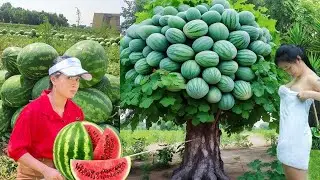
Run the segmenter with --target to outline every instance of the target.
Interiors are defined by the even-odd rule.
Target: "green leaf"
[[[204,123],[210,121],[212,121],[213,117],[214,119],[213,115],[208,114],[210,113],[200,112],[199,112],[196,117],[200,122]]]
[[[174,97],[172,97],[168,96],[170,97],[165,97],[161,99],[160,103],[165,107],[168,107],[170,105],[174,105],[174,104],[176,100]]]
[[[235,104],[233,108],[232,107],[232,112],[236,113],[237,114],[241,114],[242,112],[242,108],[240,104]]]
[[[195,126],[199,125],[200,123],[199,119],[196,117],[195,116],[192,120],[192,124]]]
[[[151,98],[143,98],[143,99],[139,106],[141,108],[149,108],[152,103],[153,103],[153,99]]]
[[[254,93],[257,97],[261,97],[264,93],[264,86],[257,82],[253,82],[251,87],[252,87]]]
[[[273,112],[275,110],[273,104],[268,103],[263,105],[264,109],[268,112]]]
[[[249,112],[250,111],[242,111],[242,116],[244,119],[248,119],[250,115]]]
[[[198,108],[200,112],[208,112],[210,110],[210,106],[207,104],[201,104]]]
[[[188,114],[192,115],[197,113],[198,111],[198,109],[197,108],[192,106],[188,106],[188,108],[187,106],[185,110],[187,113]]]

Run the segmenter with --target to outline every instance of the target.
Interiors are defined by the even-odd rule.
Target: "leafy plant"
[[[132,147],[132,151],[134,154],[139,153],[144,151],[146,146],[146,139],[144,138],[134,138],[135,141]],[[138,160],[145,160],[147,158],[146,154],[139,154],[141,155],[137,155],[136,158]]]
[[[157,151],[157,161],[156,163],[160,166],[164,167],[169,165],[169,162],[172,162],[172,158],[174,153],[175,153],[174,147],[166,147]],[[167,144],[164,144],[160,145],[160,147],[163,146],[167,146]]]

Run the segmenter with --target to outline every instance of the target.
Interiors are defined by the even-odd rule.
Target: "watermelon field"
[[[279,86],[290,82],[290,76],[276,66],[274,62],[275,50],[282,44],[294,44],[304,48],[311,64],[319,75],[319,39],[320,5],[318,1],[308,0],[260,1],[242,0],[196,0],[192,1],[174,0],[157,0],[145,2],[134,1],[135,7],[131,9],[131,4],[123,8],[125,19],[123,37],[120,41],[120,59],[121,101],[120,106],[123,111],[121,118],[123,146],[127,154],[134,158],[128,179],[220,179],[285,179],[282,166],[276,157],[276,150],[279,126],[280,99],[278,93]],[[309,120],[313,135],[313,141],[310,165],[308,173],[309,179],[320,179],[316,172],[319,165],[312,164],[319,158],[314,158],[319,150],[319,127],[315,122],[314,113],[318,113],[311,109]],[[252,130],[261,124],[268,130],[261,132]],[[267,136],[269,138],[258,138],[262,134]],[[136,18],[130,18],[129,10]],[[316,101],[316,110],[320,106]]]

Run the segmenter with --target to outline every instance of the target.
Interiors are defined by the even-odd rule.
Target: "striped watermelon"
[[[11,118],[13,114],[15,109],[7,106],[3,104],[3,102],[4,101],[0,100],[0,133],[1,135],[6,132],[7,132],[9,127],[10,127],[10,118]]]
[[[218,107],[222,110],[228,110],[232,109],[232,108],[235,104],[235,100],[232,94],[230,93],[226,93],[222,95],[221,99],[218,104]]]
[[[209,87],[207,83],[201,78],[195,78],[188,81],[186,88],[187,94],[191,97],[195,99],[200,99],[204,97],[208,94],[209,90]]]
[[[151,48],[148,46],[146,46],[143,50],[142,52],[144,57],[147,57],[148,54],[153,51],[152,48]],[[120,57],[121,59],[121,56]]]
[[[146,42],[149,47],[155,51],[159,51],[164,52],[168,48],[169,44],[166,38],[163,34],[157,33],[155,33],[151,35],[147,38]]]
[[[201,70],[200,66],[199,66],[195,60],[189,60],[185,62],[184,62],[181,67],[181,73],[184,78],[188,79],[192,79],[196,77],[200,74]]]
[[[136,69],[132,69],[128,71],[127,71],[125,75],[125,79],[127,80],[131,79],[135,79],[138,74],[135,70]]]
[[[217,66],[219,62],[219,58],[218,54],[212,51],[203,51],[199,52],[195,57],[195,60],[200,66],[205,67],[212,67]]]
[[[199,38],[194,41],[192,45],[192,49],[197,53],[202,51],[209,50],[212,48],[214,43],[211,37],[207,36],[203,36]]]
[[[223,40],[227,40],[229,36],[229,32],[228,28],[222,23],[218,22],[216,23],[215,23],[209,26],[209,33],[208,33],[211,38],[215,41]]]
[[[97,146],[102,136],[104,131],[103,130],[100,126],[91,122],[85,121],[80,122],[85,126],[86,130],[88,133],[91,139],[93,149],[94,151]]]
[[[231,32],[228,38],[228,41],[235,45],[235,46],[238,50],[247,48],[249,46],[250,42],[250,38],[249,34],[245,31],[234,31],[232,32]]]
[[[173,61],[169,58],[165,58],[161,60],[159,65],[160,69],[164,69],[168,71],[175,71],[179,70],[181,65],[178,63],[174,61]]]
[[[234,82],[229,76],[221,75],[221,79],[217,85],[217,86],[221,91],[225,93],[230,92],[234,89]]]
[[[17,67],[17,58],[19,53],[21,52],[22,48],[18,47],[9,47],[5,49],[4,49],[2,53],[2,58],[1,58],[4,68],[12,75],[16,75],[20,73]]]
[[[169,18],[168,21],[168,26],[171,28],[176,28],[182,30],[184,26],[186,23],[186,21],[180,17],[178,16],[173,16]]]
[[[0,70],[0,90],[2,86],[5,81],[10,77],[11,77],[11,75],[8,71],[4,70]],[[1,100],[1,95],[0,98]]]
[[[8,106],[11,107],[20,107],[27,104],[31,98],[32,89],[36,81],[34,81],[27,79],[20,75],[14,75],[6,80],[2,86],[0,91],[1,99],[3,100],[3,104]]]
[[[70,165],[70,159],[89,160],[93,160],[93,149],[91,140],[89,135],[84,125],[80,122],[74,122],[69,124],[60,130],[54,142],[53,152],[54,156],[53,159],[55,166],[59,171],[62,175],[71,180],[74,180],[71,170]]]
[[[240,100],[247,100],[252,97],[253,94],[252,91],[250,83],[245,81],[239,80],[240,81],[235,81],[235,86],[232,93],[234,97]]]
[[[106,95],[102,92],[96,89],[92,88],[85,88],[87,89],[82,89],[78,91],[73,99],[74,102],[81,107],[84,112],[86,122],[87,121],[88,121],[96,123],[106,123],[113,109],[113,106],[111,101],[107,95]]]
[[[186,37],[184,33],[179,29],[175,28],[169,28],[165,33],[165,35],[168,41],[173,44],[185,43],[186,39]]]
[[[257,60],[257,56],[253,51],[246,49],[242,49],[244,50],[239,50],[237,53],[236,60],[240,66],[250,66],[254,64]]]
[[[90,81],[86,81],[82,79],[80,81],[80,88],[85,88],[90,87],[100,82],[106,71],[107,70],[108,60],[104,49],[98,42],[90,40],[85,40],[77,43],[70,47],[64,54],[65,55],[76,57],[81,61],[82,67],[90,73],[92,74],[92,80]]]
[[[189,22],[183,27],[183,31],[186,36],[191,39],[195,39],[199,37],[201,37],[207,34],[208,30],[208,26],[204,21],[200,20],[193,20]]]
[[[47,44],[43,43],[33,43],[24,47],[19,54],[17,58],[17,67],[22,76],[29,78],[28,79],[40,80],[39,79],[48,74],[49,67],[51,66],[54,59],[59,56],[58,52],[51,46]]]
[[[214,43],[213,50],[218,54],[221,60],[231,60],[235,58],[237,54],[237,50],[235,46],[231,43],[229,41],[223,40],[221,40]]]
[[[224,11],[224,6],[220,4],[216,4],[214,5],[208,10],[212,11],[216,11],[220,13],[220,15],[222,15]]]
[[[187,21],[198,20],[196,19],[201,19],[201,13],[198,9],[194,7],[190,7],[186,12],[186,17]]]
[[[187,45],[183,44],[173,44],[169,46],[167,50],[167,56],[174,61],[179,62],[183,62],[187,60],[193,59],[193,58],[195,54],[193,49]]]
[[[202,74],[202,78],[209,84],[215,84],[219,82],[221,78],[221,72],[215,67],[210,67],[212,68],[208,68],[204,70],[203,70]]]
[[[207,26],[209,26],[214,23],[220,22],[221,20],[221,14],[220,16],[219,12],[215,11],[209,11],[203,14],[201,19],[209,25]]]
[[[229,76],[233,74],[235,74],[238,69],[238,63],[236,61],[232,61],[232,60],[230,61],[224,61],[219,64],[218,68],[221,73],[221,74]]]
[[[161,53],[163,52],[152,51],[151,54],[150,52],[146,58],[146,62],[151,66],[154,67],[158,67],[161,60],[166,57],[165,54]]]
[[[227,26],[230,31],[232,31],[236,29],[237,23],[239,23],[239,16],[237,12],[233,9],[226,9],[223,13],[221,17],[221,22]]]
[[[152,69],[152,68],[147,62],[145,58],[144,58],[142,59],[141,59],[135,63],[134,67],[137,73],[138,72],[140,74],[145,75],[151,73]]]
[[[46,76],[42,78],[38,81],[37,81],[32,90],[32,99],[36,99],[37,98],[41,95],[42,91],[48,89],[49,87],[49,83],[50,79],[49,76]]]
[[[100,82],[94,86],[92,87],[99,90],[109,97],[112,103],[115,103],[120,100],[120,78],[112,75],[110,74],[105,74]]]
[[[222,97],[222,94],[220,90],[216,87],[212,86],[211,88],[210,86],[210,89],[206,97],[207,101],[210,103],[216,103],[220,101]]]
[[[132,52],[129,56],[129,57],[131,64],[134,64],[139,60],[143,58],[144,58],[143,53],[141,52]]]
[[[14,113],[11,118],[11,128],[13,129],[16,122],[21,112],[25,106],[21,106],[23,107],[18,108]]]

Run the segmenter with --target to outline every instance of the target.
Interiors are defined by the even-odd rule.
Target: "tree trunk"
[[[187,123],[187,129],[186,140],[194,140],[185,144],[185,147],[183,161],[179,168],[173,172],[172,180],[229,180],[229,177],[225,174],[219,146],[220,146],[220,141],[221,131],[219,128],[219,112],[214,123],[199,124],[198,126],[193,126],[190,120]]]

